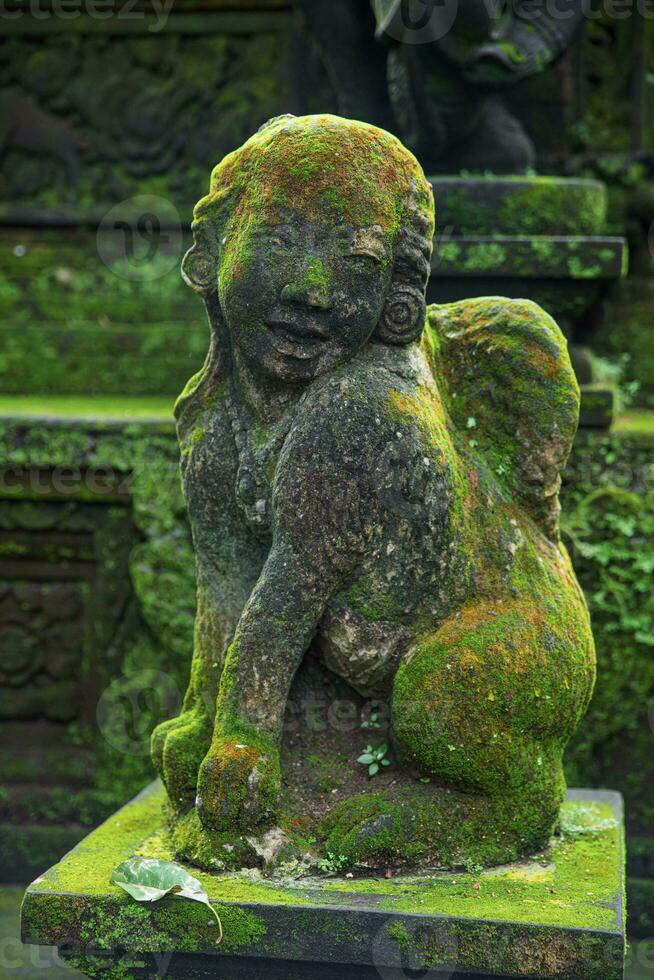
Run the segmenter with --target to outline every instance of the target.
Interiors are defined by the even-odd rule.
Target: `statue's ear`
[[[386,343],[399,346],[408,344],[419,339],[424,329],[426,316],[426,303],[424,291],[417,287],[405,283],[395,282],[392,286],[374,335],[378,339]]]
[[[214,261],[210,253],[195,244],[185,255],[181,267],[182,275],[186,283],[197,292],[204,293],[214,288],[216,283],[216,270]]]

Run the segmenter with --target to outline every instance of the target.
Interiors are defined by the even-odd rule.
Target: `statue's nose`
[[[287,284],[283,289],[281,295],[282,300],[306,305],[317,309],[328,310],[332,305],[327,275],[322,262],[318,259],[309,259],[307,263],[304,273],[297,282]]]
[[[315,308],[327,310],[330,309],[332,305],[325,289],[321,287],[312,286],[310,287],[287,284],[283,289],[281,295],[282,300],[290,302],[301,303]]]

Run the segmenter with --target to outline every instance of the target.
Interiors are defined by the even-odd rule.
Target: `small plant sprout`
[[[318,861],[317,866],[320,871],[326,874],[336,874],[347,865],[347,857],[327,851],[325,858]]]
[[[362,729],[377,729],[381,728],[381,723],[379,720],[379,713],[376,711],[372,711],[368,719],[362,721],[361,726]]]
[[[368,767],[368,774],[370,777],[375,776],[380,771],[380,767],[391,765],[390,761],[386,756],[388,752],[388,744],[383,744],[376,749],[369,745],[364,749],[363,754],[358,757],[357,762]]]

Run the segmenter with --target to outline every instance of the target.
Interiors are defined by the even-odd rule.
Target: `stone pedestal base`
[[[189,870],[200,879],[222,919],[225,940],[216,947],[216,922],[203,906],[171,896],[155,904],[138,904],[109,882],[112,869],[133,854],[170,859],[162,812],[163,790],[156,783],[111,818],[27,890],[21,915],[24,942],[58,946],[69,962],[90,977],[245,978],[383,978],[407,977],[420,970],[436,977],[514,977],[568,980],[617,980],[623,976],[624,941],[622,805],[618,793],[572,790],[562,812],[563,834],[540,856],[500,868],[453,873],[428,870],[419,875],[376,879],[331,877],[269,880],[254,872],[211,875]]]

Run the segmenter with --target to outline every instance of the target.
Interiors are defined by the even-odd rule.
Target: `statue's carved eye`
[[[369,266],[381,264],[382,259],[379,255],[366,251],[355,251],[357,252],[352,252],[347,256],[350,261],[354,261],[358,260],[358,264],[362,266]]]
[[[282,227],[263,229],[262,234],[266,242],[276,248],[291,248],[295,243],[295,239],[290,230]]]
[[[288,248],[292,247],[293,243],[290,239],[283,236],[275,235],[268,235],[267,239],[270,244],[278,248]]]
[[[354,258],[363,257],[364,260],[370,260],[376,263],[382,263],[387,255],[385,241],[381,227],[375,225],[370,227],[362,228],[356,230],[350,239],[349,250],[350,257]]]

